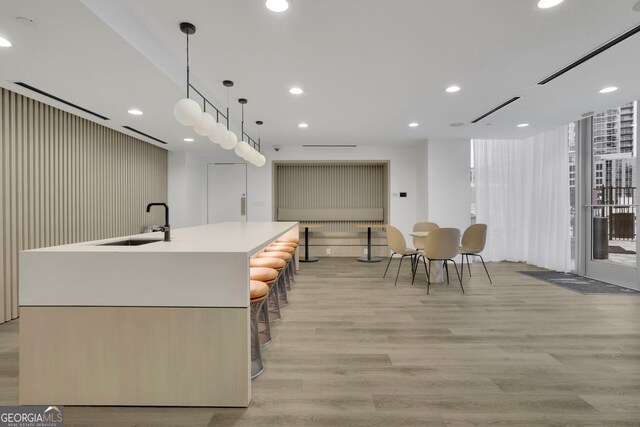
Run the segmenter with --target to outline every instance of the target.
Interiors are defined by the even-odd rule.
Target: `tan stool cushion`
[[[286,266],[286,262],[283,259],[271,257],[273,258],[254,258],[250,259],[250,267],[265,267],[275,269],[282,269]]]
[[[294,253],[296,249],[292,247],[288,246],[281,246],[277,245],[279,246],[270,246],[266,248],[265,247],[265,252],[281,252]]]
[[[288,261],[292,259],[292,255],[290,253],[286,252],[263,252],[255,255],[256,258],[277,258],[282,259],[286,261]]]
[[[250,280],[250,299],[252,300],[261,298],[267,295],[269,291],[269,286],[265,283],[261,281],[254,280]]]
[[[273,243],[272,242],[271,246],[278,246],[276,245],[283,246],[287,246],[294,247],[294,248],[298,246],[298,244],[294,242],[279,242],[277,241]]]
[[[250,280],[255,280],[265,282],[271,282],[275,280],[278,276],[278,271],[274,269],[270,268],[260,267],[251,267],[250,270]]]
[[[276,242],[293,242],[297,244],[299,244],[300,240],[299,238],[295,237],[281,237],[277,239]]]

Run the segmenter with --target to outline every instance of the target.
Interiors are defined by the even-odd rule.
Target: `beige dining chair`
[[[449,282],[448,262],[451,261],[455,267],[457,276],[459,280],[463,295],[464,289],[462,283],[462,279],[458,271],[456,263],[454,259],[458,254],[460,242],[460,230],[455,228],[439,228],[430,232],[424,240],[424,249],[419,251],[418,257],[422,257],[427,279],[427,294],[429,293],[430,283],[430,277],[431,261],[443,261],[447,279],[447,285]]]
[[[405,257],[411,257],[412,276],[415,276],[416,258],[418,251],[407,247],[405,239],[401,232],[396,227],[389,225],[386,226],[388,244],[392,253],[384,273],[383,278],[385,278],[394,255],[401,255],[400,261],[394,285],[397,286],[397,282],[402,262]]]
[[[473,224],[466,229],[462,237],[461,246],[459,250],[462,257],[461,276],[463,275],[464,269],[464,261],[466,256],[468,266],[469,276],[471,276],[470,264],[468,256],[472,256],[479,257],[491,284],[492,284],[492,280],[489,274],[485,263],[481,254],[485,246],[487,231],[487,224]]]
[[[417,222],[413,228],[413,232],[429,232],[439,228],[438,224],[431,222]],[[423,248],[424,237],[419,237],[413,236],[413,244],[416,249],[419,250]]]

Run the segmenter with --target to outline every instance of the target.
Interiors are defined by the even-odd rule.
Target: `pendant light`
[[[228,103],[229,93],[229,88],[234,86],[234,82],[230,80],[224,80],[223,84],[227,89],[227,112],[226,110],[227,126],[221,122],[216,123],[212,131],[209,135],[209,140],[221,146],[225,143],[228,135],[229,113]]]
[[[244,105],[248,102],[246,98],[241,98],[237,100],[241,105],[242,112],[241,113],[241,132],[240,139],[234,149],[235,153],[240,157],[246,160],[251,153],[251,148],[249,144],[244,141]]]
[[[266,162],[266,158],[265,157],[262,153],[258,152],[258,154],[256,157],[255,166],[260,167],[264,166]],[[256,125],[258,125],[258,133],[259,131],[258,140],[258,147],[262,146],[261,145],[261,126],[265,123],[262,121],[256,121]]]
[[[192,126],[199,120],[202,114],[202,111],[199,104],[195,101],[189,98],[189,92],[190,88],[189,79],[190,75],[189,60],[189,36],[194,34],[196,31],[196,27],[192,24],[184,22],[180,24],[180,29],[186,36],[186,54],[187,62],[186,73],[187,77],[186,94],[186,98],[179,100],[175,105],[173,110],[175,118],[182,124],[186,126]]]
[[[237,137],[235,133],[229,130],[225,129],[224,136],[219,144],[223,149],[229,150],[234,149],[237,144]],[[227,127],[231,127],[229,125],[229,88],[234,86],[234,81],[226,80],[222,83],[227,89]]]

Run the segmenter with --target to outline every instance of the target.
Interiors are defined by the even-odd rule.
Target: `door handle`
[[[246,197],[241,197],[240,200],[240,214],[241,216],[245,216],[246,214]]]

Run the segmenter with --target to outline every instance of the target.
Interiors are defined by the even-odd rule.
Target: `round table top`
[[[323,225],[321,224],[311,224],[299,223],[299,227],[306,228],[316,228],[323,227]]]
[[[425,237],[431,232],[427,231],[417,231],[409,233],[409,234],[414,237]]]
[[[357,228],[385,228],[386,226],[386,224],[373,223],[362,223],[358,224],[354,224],[353,226]]]

